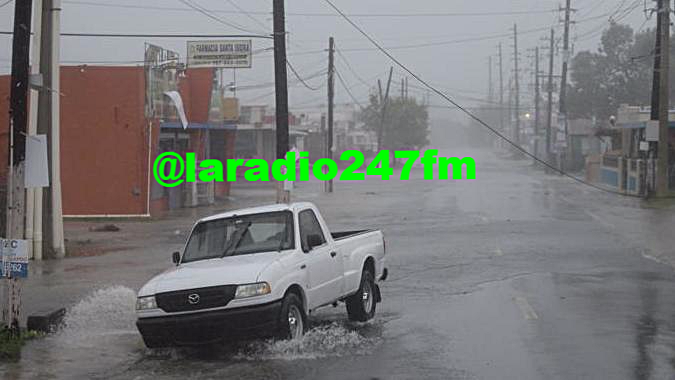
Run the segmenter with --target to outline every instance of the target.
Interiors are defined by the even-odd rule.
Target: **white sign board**
[[[0,239],[0,255],[1,259],[0,277],[5,278],[13,277],[14,278],[25,278],[28,274],[28,256],[27,241],[25,240],[11,239]]]
[[[651,120],[646,122],[646,141],[658,142],[659,138],[659,121],[657,120]]]
[[[28,135],[26,141],[26,161],[25,184],[25,188],[34,188],[49,187],[49,178],[47,142],[47,135]]]
[[[252,68],[252,40],[218,40],[216,41],[188,41],[187,46],[187,64],[188,68]]]

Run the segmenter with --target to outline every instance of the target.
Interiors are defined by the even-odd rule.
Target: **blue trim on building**
[[[619,182],[619,178],[618,171],[614,170],[610,170],[605,168],[601,168],[601,175],[600,177],[601,183],[612,186],[618,188]]]

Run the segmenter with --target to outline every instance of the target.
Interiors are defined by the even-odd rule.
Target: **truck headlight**
[[[252,297],[265,295],[271,293],[271,288],[269,284],[265,282],[260,283],[251,284],[243,285],[239,285],[236,290],[235,299],[248,298]]]
[[[136,306],[136,310],[145,310],[156,309],[157,307],[155,296],[147,296],[145,297],[139,297],[137,300]]]

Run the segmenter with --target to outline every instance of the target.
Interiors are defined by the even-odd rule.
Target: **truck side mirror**
[[[323,244],[324,244],[323,238],[320,235],[316,234],[312,234],[307,237],[308,252],[312,250],[314,248]]]
[[[173,262],[175,265],[179,265],[181,259],[180,252],[173,252],[172,257]]]

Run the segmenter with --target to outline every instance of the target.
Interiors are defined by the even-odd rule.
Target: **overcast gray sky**
[[[381,0],[333,0],[345,13],[356,14],[353,19],[384,46],[393,48],[392,53],[422,77],[446,90],[460,102],[472,106],[477,105],[475,98],[484,98],[488,87],[488,56],[497,54],[497,44],[503,43],[506,83],[513,67],[512,39],[506,36],[516,22],[521,33],[519,40],[523,86],[526,90],[532,74],[527,72],[532,66],[528,49],[548,44],[540,40],[548,36],[547,28],[555,25],[557,36],[562,34],[558,1],[540,0],[431,0],[403,1]],[[366,100],[369,89],[359,79],[375,85],[376,77],[384,80],[390,63],[379,51],[367,50],[373,47],[322,0],[287,0],[287,28],[290,34],[289,59],[303,77],[326,69],[328,36],[335,36],[337,46],[358,76],[354,74],[339,56],[336,62],[337,68],[358,100]],[[63,32],[131,33],[242,33],[189,8],[179,0],[63,0],[62,28]],[[643,10],[643,0],[572,0],[572,6],[577,9],[573,16],[572,40],[576,51],[597,48],[599,33],[608,23],[610,13],[636,28],[654,27],[655,19],[646,20]],[[63,61],[135,61],[143,59],[144,39],[77,38],[63,37],[62,54]],[[235,23],[245,29],[262,33],[271,31],[271,0],[190,0],[226,22]],[[252,69],[237,70],[238,85],[260,84],[273,81],[272,53],[268,52],[256,55]],[[325,88],[313,92],[297,83],[290,88],[291,107],[316,107],[325,102]],[[273,104],[273,87],[256,90],[242,91],[238,94],[243,102]],[[8,73],[11,55],[11,36],[0,36],[0,72]],[[146,41],[175,50],[185,56],[185,40],[169,39],[152,39]],[[11,30],[13,23],[13,3],[0,9],[0,30]],[[337,87],[337,102],[347,102],[350,98],[338,82]],[[271,47],[269,40],[254,40],[254,49]],[[307,80],[311,86],[320,86],[326,79],[322,76]],[[432,104],[444,104],[442,100],[432,98]],[[251,13],[241,14],[233,2],[241,9]],[[409,14],[405,17],[394,17],[390,14]],[[395,68],[396,77],[400,78],[402,71]],[[498,76],[495,57],[495,84]],[[478,40],[450,43],[474,38]],[[362,14],[379,15],[366,18]]]

